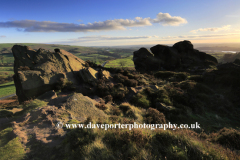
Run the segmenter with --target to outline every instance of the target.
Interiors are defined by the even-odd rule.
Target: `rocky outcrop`
[[[16,89],[16,93],[18,97],[20,103],[24,101],[28,100],[41,95],[46,92],[55,89],[56,84],[61,78],[65,79],[66,78],[75,84],[78,83],[79,71],[85,67],[83,65],[85,62],[68,52],[63,50],[57,49],[53,52],[48,51],[40,48],[40,49],[36,51],[26,46],[15,45],[11,48],[15,59],[14,62],[14,81]]]
[[[185,53],[189,51],[193,51],[194,50],[193,47],[192,43],[189,41],[184,40],[186,41],[181,41],[174,44],[173,47],[173,48],[177,49],[179,53]]]
[[[112,77],[110,72],[105,70],[102,70],[102,69],[98,72],[99,78],[103,78],[108,79],[108,80]]]
[[[150,48],[151,52],[149,51],[145,48],[141,48],[133,53],[133,59],[135,67],[135,69],[140,71],[163,70],[173,70],[181,68],[189,68],[189,69],[197,67],[207,68],[210,65],[217,65],[218,63],[217,59],[214,57],[203,52],[201,52],[193,48],[192,42],[184,40],[186,41],[181,41],[176,43],[172,47],[164,45],[157,45]]]
[[[97,81],[98,77],[98,71],[95,70],[90,67],[86,67],[88,68],[85,68],[81,70],[80,69],[80,74],[83,81],[89,83],[93,84],[93,83]]]

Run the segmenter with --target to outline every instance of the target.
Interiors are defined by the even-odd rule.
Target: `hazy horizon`
[[[138,45],[173,44],[179,41],[185,40],[189,40],[194,44],[204,44],[213,43],[217,44],[226,43],[240,43],[240,23],[238,19],[240,18],[240,1],[236,0],[218,0],[206,1],[208,0],[197,1],[185,0],[184,2],[171,0],[167,1],[163,1],[153,0],[149,1],[123,0],[119,1],[105,0],[100,1],[92,0],[86,1],[64,0],[54,1],[50,0],[34,1],[25,0],[21,1],[15,0],[1,1],[0,20],[0,43],[34,43],[55,44],[85,46],[115,46]]]

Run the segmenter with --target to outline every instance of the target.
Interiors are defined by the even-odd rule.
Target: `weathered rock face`
[[[86,68],[85,68],[79,71],[80,74],[84,82],[91,83],[93,83],[97,81],[98,77],[98,72],[90,67]]]
[[[42,49],[35,51],[26,46],[15,45],[11,48],[15,59],[14,62],[14,81],[16,89],[16,93],[18,97],[20,103],[22,102],[38,96],[48,91],[53,90],[56,84],[60,78],[66,78],[74,83],[78,83],[79,70],[83,69],[84,61],[80,59],[68,52],[63,50],[59,50],[59,49],[54,52],[52,52]]]
[[[164,68],[170,69],[174,67],[179,67],[180,63],[180,57],[177,50],[175,48],[162,45],[157,45],[151,48],[150,49],[154,55],[155,58],[162,60],[161,66],[162,65],[164,65]]]
[[[57,98],[57,95],[55,91],[53,90],[46,92],[38,97],[36,98],[42,100],[48,99],[52,99]]]
[[[105,70],[102,70],[102,69],[98,72],[99,78],[111,79],[110,78],[112,77],[110,72]]]
[[[149,66],[153,66],[160,67],[158,66],[162,63],[160,62],[155,60],[155,58],[153,54],[145,48],[140,48],[139,50],[134,52],[133,54],[133,58],[134,64],[136,69],[139,70],[145,69],[148,70],[149,68]]]
[[[186,41],[181,41],[174,44],[173,47],[173,48],[177,49],[179,53],[185,53],[189,51],[193,51],[193,46],[191,42],[189,41],[188,41],[184,40]]]
[[[168,70],[173,70],[177,69],[181,67],[184,68],[184,67],[188,68],[195,67],[206,67],[210,65],[217,65],[218,63],[216,58],[203,52],[194,49],[193,46],[190,41],[181,41],[176,43],[172,47],[164,45],[157,45],[150,48],[151,52],[149,51],[145,48],[141,48],[133,53],[133,60],[135,65],[135,69],[140,71],[163,70],[163,69]]]

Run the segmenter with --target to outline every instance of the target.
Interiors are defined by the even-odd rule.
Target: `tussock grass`
[[[141,109],[132,105],[127,102],[123,102],[125,103],[122,103],[119,105],[119,109],[123,111],[121,112],[123,112],[125,117],[131,118],[135,120],[135,121],[140,123],[143,122],[143,115],[145,114],[143,109]]]
[[[142,93],[137,93],[137,95],[134,95],[131,100],[131,104],[132,103],[137,106],[145,108],[149,108],[151,104],[151,103],[148,98],[146,94]]]
[[[155,73],[154,72],[154,76],[157,78],[166,79],[173,81],[182,81],[186,79],[187,79],[187,78],[189,75],[190,74],[185,72],[181,72],[165,71],[159,71]]]
[[[47,104],[47,102],[37,99],[35,99],[33,100],[26,101],[21,105],[18,106],[21,108],[23,108],[23,110],[19,112],[18,111],[15,115],[17,116],[30,112],[35,109],[39,108],[40,107],[46,106]]]
[[[178,88],[179,87],[184,90],[187,90],[188,92],[195,93],[202,93],[209,94],[213,94],[215,93],[212,89],[205,85],[201,83],[198,83],[193,81],[185,80],[187,81],[183,81],[178,84]]]
[[[145,119],[146,123],[149,124],[165,124],[166,122],[165,115],[157,110],[158,109],[150,108],[147,110],[147,113]]]
[[[216,142],[220,144],[233,150],[235,149],[236,150],[240,150],[240,130],[236,130],[231,128],[225,128],[225,127],[216,133],[211,133],[210,137],[211,141]]]
[[[153,131],[141,129],[134,129],[130,130],[124,129],[114,129],[106,131],[101,129],[89,130],[77,130],[75,129],[69,132],[64,142],[65,146],[64,156],[69,158],[73,158],[82,157],[82,159],[175,159],[179,159],[183,160],[188,159],[200,160],[204,159],[229,160],[237,160],[240,156],[233,152],[223,147],[216,144],[212,144],[206,141],[200,139],[198,134],[190,130],[178,130],[174,131],[164,130],[157,130]]]
[[[19,140],[19,139],[20,138],[11,136],[11,133],[13,129],[10,127],[11,128],[7,128],[1,131],[0,132],[0,159],[3,160],[22,160],[24,157],[25,156],[25,152],[24,148]]]
[[[72,119],[68,121],[68,124],[79,124],[79,121],[75,119]]]

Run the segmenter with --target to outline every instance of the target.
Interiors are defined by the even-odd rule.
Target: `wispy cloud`
[[[3,35],[0,35],[0,38],[5,38],[7,36]]]
[[[102,41],[100,42],[104,41],[108,41],[123,40],[132,40],[143,39],[158,38],[158,36],[114,36],[114,37],[102,35],[100,36],[91,36],[79,37],[75,39],[70,39],[67,41],[61,41],[61,43],[70,43],[83,42],[87,42]],[[52,42],[55,43],[60,43],[58,42]]]
[[[149,18],[136,17],[136,18],[132,20],[130,19],[120,19],[108,20],[90,23],[87,24],[61,23],[49,21],[24,20],[19,20],[3,22],[0,22],[0,28],[17,28],[18,31],[33,32],[89,32],[98,31],[119,30],[126,30],[126,27],[135,27],[150,26],[154,23],[158,23],[163,25],[164,26],[178,26],[178,25],[187,23],[187,20],[181,17],[177,16],[172,16],[168,13],[160,13],[162,12],[158,13],[155,19]]]
[[[218,28],[217,27],[211,28],[202,28],[195,30],[189,31],[193,33],[199,32],[210,31],[217,32],[223,30],[229,30],[231,26],[232,25],[226,25]]]
[[[207,38],[216,38],[221,37],[240,36],[240,33],[229,33],[225,34],[221,34],[205,35],[188,35],[176,36],[172,36],[162,37],[160,38],[166,40],[181,39],[192,39]]]

